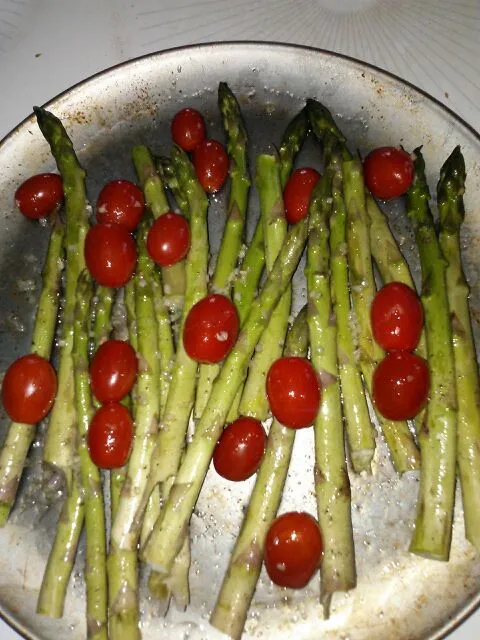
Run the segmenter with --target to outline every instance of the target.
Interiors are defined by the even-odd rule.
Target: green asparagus
[[[341,389],[344,398],[343,409],[350,456],[354,472],[370,471],[375,448],[375,434],[371,422],[360,372],[356,363],[355,342],[352,330],[352,315],[348,274],[347,237],[347,215],[343,193],[343,180],[342,161],[350,155],[344,144],[344,137],[338,129],[329,111],[317,101],[308,100],[307,109],[312,129],[315,135],[323,144],[324,167],[332,169],[332,209],[330,221],[330,256],[331,298],[336,320],[337,360]]]
[[[237,639],[241,637],[248,611],[260,573],[266,535],[279,507],[290,462],[295,435],[295,431],[274,420],[271,426],[264,456],[256,477],[255,483],[241,529],[235,544],[217,601],[210,620],[212,625],[230,637]],[[306,307],[298,315],[288,334],[284,354],[286,356],[306,357],[308,347],[308,329]]]
[[[42,287],[36,315],[31,346],[31,351],[48,360],[51,355],[59,303],[59,295],[63,262],[64,226],[56,216],[52,227],[46,259],[42,274]],[[35,434],[35,428],[31,425],[13,422],[9,425],[6,438],[0,452],[0,526],[4,526],[8,519],[15,500],[28,452]]]
[[[424,309],[427,347],[430,375],[430,395],[425,418],[418,437],[422,456],[416,524],[410,547],[411,552],[434,559],[448,560],[451,541],[456,471],[457,407],[455,364],[452,341],[452,333],[446,283],[446,264],[439,245],[429,204],[430,195],[425,175],[425,165],[421,152],[418,148],[415,152],[415,178],[407,194],[407,214],[414,228],[422,271],[422,301]]]
[[[375,292],[375,285],[371,257],[369,230],[369,221],[366,210],[362,165],[359,159],[348,159],[343,163],[344,195],[347,212],[347,239],[350,274],[350,282],[355,320],[358,332],[359,366],[370,394],[372,390],[372,380],[375,367],[383,357],[383,352],[373,337],[370,320],[370,308]],[[420,464],[420,456],[416,445],[406,422],[393,422],[378,416],[381,427],[389,448],[395,468],[400,473],[418,468]]]
[[[248,374],[239,407],[240,414],[253,417],[261,421],[265,420],[268,414],[268,402],[265,391],[265,382],[268,371],[271,365],[282,353],[291,308],[292,288],[290,284],[284,293],[277,307],[273,312],[267,328],[260,340],[257,351],[250,364]],[[278,158],[273,155],[260,154],[257,159],[256,168],[256,181],[260,202],[260,214],[263,221],[264,230],[266,263],[267,271],[271,270],[281,248],[287,232],[287,223],[284,211],[282,189],[280,181],[280,166]]]
[[[309,231],[306,274],[307,278],[308,320],[311,361],[323,381],[322,400],[314,426],[315,440],[315,485],[319,522],[324,544],[321,572],[321,600],[324,607],[325,617],[329,616],[331,598],[336,591],[348,591],[356,586],[355,556],[351,515],[350,484],[347,471],[344,441],[342,410],[337,364],[337,328],[333,313],[330,289],[329,222],[333,206],[331,185],[334,171],[328,166],[313,192],[309,213]]]
[[[86,272],[81,272],[77,286],[72,357],[74,366],[75,398],[77,412],[81,487],[83,496],[85,515],[86,543],[85,576],[87,592],[87,638],[94,640],[107,640],[107,586],[106,563],[106,530],[102,482],[100,472],[90,458],[86,440],[90,422],[93,414],[93,406],[90,388],[88,368],[88,335],[90,306],[93,292],[91,279]]]
[[[248,151],[247,147],[248,141],[247,134],[238,102],[226,83],[220,82],[218,90],[218,102],[227,139],[227,147],[230,160],[230,191],[227,218],[213,276],[210,287],[213,292],[230,296],[233,277],[243,241],[250,183],[247,161]],[[204,364],[200,366],[195,407],[195,418],[200,418],[208,400],[213,383],[219,372],[220,364]]]
[[[437,200],[440,223],[439,241],[441,250],[447,263],[446,270],[447,293],[450,312],[455,366],[458,409],[457,436],[457,463],[461,484],[466,538],[480,551],[480,398],[478,369],[468,303],[469,289],[462,267],[460,244],[460,230],[465,214],[463,198],[466,177],[465,164],[460,147],[456,147],[441,169],[440,179],[437,188]]]
[[[157,326],[152,320],[155,316],[152,286],[152,274],[155,267],[146,250],[146,237],[148,230],[148,220],[144,219],[139,228],[137,237],[138,262],[135,277],[135,307],[138,349],[140,363],[135,392],[135,437],[127,468],[126,477],[122,489],[115,519],[112,524],[110,549],[108,567],[110,586],[109,592],[110,604],[110,627],[115,630],[116,637],[129,637],[128,633],[137,633],[136,629],[139,615],[137,590],[126,600],[122,600],[122,592],[130,588],[133,561],[141,531],[141,520],[145,506],[144,495],[148,477],[148,470],[158,428],[159,415],[158,368],[157,347],[158,343]],[[121,609],[119,602],[123,602],[125,609]]]
[[[73,342],[73,318],[75,303],[75,292],[78,277],[85,265],[83,246],[88,227],[88,212],[85,183],[85,173],[79,163],[71,141],[60,120],[43,108],[33,107],[40,128],[50,147],[62,178],[65,198],[66,229],[64,242],[66,255],[64,303],[63,310],[63,327],[58,370],[58,386],[56,400],[50,416],[44,447],[44,461],[63,473],[68,487],[72,484],[73,478],[72,474],[76,435],[76,417],[74,397],[73,370],[71,351]]]
[[[156,169],[154,160],[149,149],[143,145],[135,145],[132,150],[132,157],[136,172],[144,193],[146,204],[155,219],[170,211],[169,205],[162,179]],[[168,267],[162,267],[162,280],[167,302],[173,310],[181,308],[185,289],[185,273],[184,262],[180,261]]]
[[[289,284],[297,266],[305,245],[307,233],[307,223],[304,219],[290,230],[278,257],[259,295],[252,305],[249,315],[234,347],[225,360],[219,375],[216,380],[209,400],[186,452],[165,505],[152,533],[143,549],[142,556],[149,564],[166,575],[171,571],[173,561],[184,541],[190,517],[197,499],[215,447],[216,442],[223,428],[228,411],[246,371],[248,364],[256,345],[266,326],[276,305]]]
[[[150,496],[158,484],[162,498],[166,500],[174,477],[178,468],[184,448],[187,430],[195,394],[197,363],[188,356],[184,348],[183,341],[179,339],[165,409],[161,421],[161,426],[156,441],[151,463],[146,494]],[[207,222],[208,198],[196,178],[192,164],[184,152],[175,146],[172,152],[172,158],[181,190],[185,193],[189,203],[191,234],[191,246],[186,259],[186,283],[185,300],[180,331],[192,306],[207,294],[208,243]],[[174,595],[182,605],[188,598],[188,566],[182,580],[177,577],[178,590]],[[155,592],[163,594],[164,605],[167,606],[170,595],[170,588],[160,589],[161,578],[153,577],[150,584],[155,586]],[[180,562],[175,567],[179,570],[186,566]],[[183,559],[188,551],[184,549]],[[144,532],[149,533],[146,526]]]

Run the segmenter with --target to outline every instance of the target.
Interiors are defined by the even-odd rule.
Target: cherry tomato
[[[93,394],[102,403],[121,400],[129,393],[133,386],[138,372],[138,363],[135,351],[128,342],[117,340],[108,340],[99,346],[92,359],[90,366],[90,381]]]
[[[57,380],[55,370],[47,360],[35,354],[28,354],[18,359],[9,366],[4,377],[2,385],[2,399],[5,410],[13,421],[30,424],[35,424],[45,417],[53,405],[57,389]]]
[[[295,224],[306,217],[308,214],[311,196],[314,188],[320,178],[320,174],[313,168],[306,167],[300,168],[294,171],[287,183],[284,190],[284,199],[285,213],[287,220],[290,224]]]
[[[321,398],[321,386],[316,371],[307,359],[298,357],[283,357],[273,362],[267,375],[266,386],[267,395],[272,415],[284,425],[296,429],[307,427],[313,423],[317,415]]]
[[[135,243],[131,235],[125,227],[115,224],[97,224],[89,229],[85,241],[85,259],[87,267],[91,274],[98,284],[109,287],[122,287],[129,281],[135,269],[137,257]]]
[[[183,341],[185,349],[191,359],[204,363],[215,363],[221,361],[229,352],[237,339],[239,328],[238,314],[235,306],[227,296],[219,294],[211,294],[201,300],[192,307],[186,318],[183,334]]]
[[[194,152],[193,157],[193,162],[198,180],[207,193],[213,193],[219,191],[228,176],[229,162],[227,154],[223,146],[218,141],[207,139],[201,142]]]
[[[266,434],[260,421],[250,417],[241,417],[226,427],[217,443],[213,457],[214,466],[218,474],[229,480],[236,481],[245,480],[257,471],[264,453],[266,442]]]
[[[131,232],[135,230],[141,220],[145,206],[144,196],[142,190],[135,184],[127,180],[114,180],[105,184],[98,197],[96,207],[96,215],[98,223],[104,223],[119,224],[125,227]]]
[[[306,512],[290,512],[277,517],[272,523],[266,536],[264,556],[265,567],[270,578],[277,585],[296,589],[304,588],[320,565],[323,549],[323,540],[316,519]]]
[[[97,467],[107,469],[118,468],[124,466],[128,459],[133,441],[133,421],[128,409],[118,402],[110,402],[101,406],[94,415],[90,424],[87,439],[87,443],[91,459]]]
[[[192,108],[185,108],[176,113],[171,123],[171,131],[174,142],[187,152],[193,151],[204,139],[206,134],[206,128],[204,119],[200,112]]]
[[[406,420],[415,417],[427,402],[430,382],[428,366],[425,360],[407,351],[401,351],[388,354],[376,367],[373,378],[373,399],[378,410],[386,418],[392,420]]]
[[[190,230],[189,225],[183,216],[172,212],[167,212],[159,217],[153,224],[149,231],[147,238],[147,249],[152,259],[159,265],[163,267],[172,265],[181,260],[186,256],[190,247]]]
[[[52,173],[42,173],[29,178],[19,186],[15,193],[15,203],[19,210],[27,217],[33,219],[38,219],[50,215],[62,202],[64,197],[62,180],[59,175]]]
[[[398,197],[404,194],[408,189],[412,183],[414,175],[414,164],[409,154],[402,149],[397,147],[380,147],[370,152],[365,159],[363,165],[365,181],[368,188],[374,196],[383,199],[390,199]]]
[[[404,350],[411,351],[415,349],[419,341],[423,325],[423,308],[420,300],[416,293],[408,286],[399,282],[391,282],[377,292],[371,306],[371,320],[374,338],[385,351],[393,351]]]

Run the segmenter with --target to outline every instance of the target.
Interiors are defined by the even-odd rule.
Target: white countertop
[[[33,104],[41,104],[89,75],[136,56],[175,46],[222,40],[267,40],[308,45],[343,53],[377,65],[413,83],[443,102],[476,129],[480,130],[480,0],[300,0],[136,0],[0,0],[0,139],[30,112]],[[480,611],[450,636],[453,640],[468,640],[480,636]],[[0,639],[5,640],[19,639],[18,635],[0,620]]]

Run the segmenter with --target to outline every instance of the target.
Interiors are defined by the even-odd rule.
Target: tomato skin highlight
[[[276,360],[271,366],[267,375],[266,386],[267,395],[271,411],[274,417],[287,427],[298,429],[310,426],[314,421],[318,413],[321,397],[321,387],[318,375],[312,365],[306,358],[294,357],[283,357]]]
[[[207,193],[213,193],[219,191],[225,182],[228,174],[229,164],[228,156],[223,146],[215,140],[207,139],[201,142],[195,150],[193,156],[193,162],[198,180]]]
[[[277,517],[270,526],[265,543],[264,561],[267,572],[272,581],[277,585],[297,589],[303,588],[310,580],[320,565],[323,551],[323,542],[320,530],[316,519],[306,512],[290,512]]]
[[[206,128],[205,121],[201,113],[195,109],[187,107],[176,113],[171,123],[171,132],[173,141],[185,151],[190,152],[194,150],[202,141],[205,137],[206,133]]]
[[[428,399],[430,380],[427,362],[418,356],[406,351],[400,351],[387,354],[383,360],[378,364],[374,372],[372,393],[375,406],[384,417],[390,420],[405,420],[414,418],[425,405]]]
[[[128,342],[117,340],[108,340],[100,345],[94,355],[90,364],[90,380],[92,392],[99,402],[105,403],[122,400],[131,390],[135,382],[138,371],[138,360],[134,349]]]
[[[145,207],[145,202],[142,190],[136,185],[130,181],[120,179],[108,182],[102,189],[98,197],[96,205],[96,218],[99,223],[120,224],[132,232],[136,229],[142,217]]]
[[[414,175],[414,164],[409,154],[402,149],[397,147],[380,147],[371,151],[365,159],[363,165],[365,182],[368,188],[375,197],[386,200],[392,199],[404,195],[412,183]]]
[[[213,457],[214,467],[219,475],[231,481],[241,481],[247,479],[256,472],[262,460],[266,444],[266,434],[260,421],[250,417],[240,417],[225,428],[217,443]]]
[[[43,173],[32,176],[23,182],[17,189],[14,197],[16,206],[22,214],[31,219],[37,219],[49,216],[62,202],[64,197],[62,179],[58,174],[50,173]]]
[[[371,306],[371,321],[374,338],[385,351],[391,352],[401,350],[413,351],[417,347],[421,334],[424,320],[423,307],[419,297],[411,288],[401,282],[391,282],[380,289],[375,296]]]
[[[284,191],[284,198],[285,214],[289,224],[295,224],[306,217],[308,214],[311,197],[314,188],[321,176],[314,168],[307,167],[297,169],[293,172],[286,185]]]
[[[100,468],[109,469],[119,468],[125,465],[129,456],[133,440],[133,421],[130,413],[126,407],[116,402],[110,402],[101,406],[95,413],[91,421],[87,437],[87,444],[90,456],[95,465]]]
[[[57,379],[55,370],[49,361],[35,354],[29,354],[19,358],[10,365],[5,374],[2,385],[2,402],[7,413],[12,421],[34,425],[44,418],[48,413],[53,405],[57,389]]]
[[[147,240],[147,249],[150,256],[158,265],[163,267],[172,265],[182,260],[188,253],[190,246],[190,228],[188,223],[183,216],[172,212],[167,212],[155,220],[148,233]]]
[[[184,325],[183,338],[183,344],[189,357],[201,363],[217,363],[224,359],[233,346],[238,336],[239,328],[239,320],[236,308],[230,299],[220,294],[210,294],[195,304],[188,314]]]
[[[85,259],[88,270],[97,283],[104,286],[116,288],[124,286],[130,279],[135,269],[137,256],[135,243],[131,235],[124,226],[116,224],[106,224],[98,223],[90,228],[85,238]]]

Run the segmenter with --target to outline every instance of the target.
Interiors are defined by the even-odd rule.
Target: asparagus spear
[[[141,520],[145,504],[144,496],[148,477],[148,470],[158,428],[159,413],[158,372],[158,359],[156,355],[158,342],[156,322],[151,322],[155,312],[153,303],[152,276],[155,267],[146,250],[146,237],[149,223],[144,219],[139,228],[137,237],[138,257],[137,270],[135,276],[135,307],[137,330],[138,351],[140,363],[136,386],[134,411],[136,427],[134,442],[127,468],[126,478],[122,488],[116,516],[112,525],[110,550],[108,567],[110,586],[110,616],[111,636],[121,638],[138,633],[138,593],[130,591],[133,572],[133,561],[141,529]],[[126,589],[131,596],[127,600],[123,598],[123,594]]]
[[[177,205],[182,214],[188,219],[190,218],[188,200],[180,187],[173,165],[169,157],[162,156],[155,159],[155,164],[157,171],[162,178],[167,187],[169,188],[173,195]]]
[[[239,105],[234,95],[226,83],[220,82],[218,90],[218,104],[227,138],[227,147],[230,160],[230,191],[227,218],[214,272],[210,286],[213,291],[229,296],[231,291],[232,278],[238,259],[243,239],[250,186],[250,181],[248,169],[248,138]],[[201,416],[210,395],[213,382],[217,376],[220,368],[219,364],[205,364],[200,366],[195,407],[195,415],[197,419]]]
[[[62,178],[65,197],[66,229],[65,236],[66,269],[65,274],[65,299],[63,311],[63,327],[58,370],[58,389],[55,403],[51,413],[45,439],[44,460],[64,474],[68,488],[72,483],[72,465],[75,449],[75,440],[76,418],[73,385],[72,347],[73,341],[73,318],[75,303],[75,290],[78,277],[84,266],[83,244],[88,227],[88,219],[85,180],[85,173],[78,161],[71,141],[60,120],[43,108],[33,107],[41,131],[48,142]]]
[[[74,363],[75,397],[77,410],[81,485],[83,494],[85,514],[86,543],[85,575],[87,594],[87,637],[96,640],[107,640],[107,586],[106,561],[105,516],[101,475],[99,470],[91,460],[87,446],[86,439],[93,410],[89,381],[88,364],[88,339],[89,315],[92,296],[92,282],[87,272],[81,272],[77,285],[72,358]]]
[[[239,408],[240,413],[261,420],[265,420],[268,414],[268,402],[265,391],[265,381],[270,366],[282,353],[290,313],[292,293],[291,283],[286,289],[277,307],[273,312],[267,328],[260,341],[258,349],[250,365],[248,374]],[[272,269],[287,233],[287,223],[284,211],[282,190],[280,180],[280,169],[278,157],[271,155],[263,154],[258,156],[256,166],[256,183],[259,195],[261,216],[264,228],[266,265],[268,270]]]
[[[42,274],[42,287],[36,315],[31,346],[31,351],[48,360],[51,354],[59,303],[59,294],[63,262],[62,258],[63,253],[64,226],[56,216],[52,228],[46,258]],[[35,428],[31,425],[21,423],[11,422],[8,428],[7,435],[0,452],[0,526],[4,526],[7,521],[15,500],[19,484],[29,449],[35,434]]]
[[[239,314],[240,325],[242,326],[249,312],[251,305],[256,294],[259,281],[265,265],[265,254],[264,227],[261,215],[256,226],[254,234],[241,265],[240,276],[235,280],[233,290],[233,298]],[[304,142],[309,130],[309,122],[304,107],[289,123],[283,135],[279,149],[280,167],[280,179],[282,191],[288,181],[294,161]],[[228,414],[227,421],[231,422],[237,418],[243,390],[242,385],[238,391]]]
[[[113,338],[118,340],[131,341],[131,335],[129,329],[129,324],[126,311],[125,296],[125,288],[115,297],[114,306],[112,310],[112,320]],[[126,475],[127,465],[110,471],[110,521],[113,522],[116,516],[121,492]],[[122,402],[132,413],[132,398],[129,394]]]
[[[370,237],[372,254],[384,283],[395,281],[405,284],[416,292],[416,288],[412,278],[408,264],[400,250],[388,224],[386,217],[379,207],[372,195],[367,193],[366,200],[366,207],[370,222]],[[416,351],[420,357],[427,358],[425,332],[423,330]],[[424,409],[414,419],[417,435],[420,431],[424,416]]]
[[[351,516],[350,485],[346,464],[340,391],[337,366],[337,329],[334,317],[330,289],[329,222],[333,204],[331,187],[334,170],[327,166],[312,195],[309,213],[309,231],[306,274],[307,280],[309,338],[312,363],[324,381],[321,406],[314,425],[315,441],[315,484],[319,523],[324,543],[324,551],[321,572],[321,598],[327,618],[332,596],[336,591],[348,591],[356,586],[355,557]]]
[[[356,363],[354,338],[352,334],[349,281],[348,282],[347,233],[347,216],[343,194],[343,181],[342,162],[344,157],[348,158],[349,154],[344,145],[344,137],[337,127],[329,111],[317,101],[309,100],[306,105],[312,129],[316,136],[324,145],[324,167],[332,169],[332,209],[330,223],[330,247],[331,297],[337,325],[337,358],[342,392],[346,400],[343,404],[346,430],[353,469],[357,472],[369,471],[375,448],[374,432],[371,422],[360,373]]]
[[[456,147],[442,167],[437,188],[437,199],[440,222],[439,242],[444,257],[447,263],[446,272],[447,295],[451,314],[458,408],[457,461],[462,491],[466,537],[476,548],[480,549],[480,407],[478,368],[471,325],[468,301],[469,289],[462,267],[460,244],[460,230],[465,214],[463,198],[466,176],[464,159],[460,147]]]
[[[230,637],[240,639],[248,611],[260,573],[266,535],[279,507],[290,462],[296,430],[285,427],[275,419],[270,428],[266,449],[261,465],[257,473],[255,483],[241,529],[235,544],[216,604],[210,620],[212,625]],[[308,349],[308,329],[306,307],[298,315],[287,336],[284,354],[289,356],[305,357]]]
[[[132,150],[132,157],[136,172],[144,193],[145,201],[155,219],[168,212],[170,209],[163,182],[159,173],[157,172],[154,161],[149,149],[143,145],[135,145]],[[166,300],[173,309],[180,309],[185,289],[185,271],[184,262],[180,261],[171,266],[162,268],[162,277],[164,289],[167,296]]]
[[[195,394],[197,363],[188,356],[180,339],[178,343],[165,409],[152,458],[147,490],[147,497],[159,484],[163,500],[167,499],[173,479],[178,469],[185,443],[185,439]],[[208,244],[207,220],[208,198],[196,178],[193,166],[184,152],[175,146],[172,152],[172,158],[182,192],[186,194],[189,203],[191,234],[191,246],[186,259],[186,292],[180,334],[187,316],[192,306],[207,294]],[[188,575],[184,572],[183,585],[181,579],[179,589],[175,595],[182,606],[188,600]],[[169,603],[170,588],[166,588],[162,591],[159,587],[161,581],[158,577],[154,577],[151,584],[155,583],[155,593],[163,592],[165,606]],[[186,565],[179,563],[176,568],[180,569]]]
[[[370,321],[370,308],[375,292],[375,285],[372,266],[369,231],[369,222],[366,211],[362,166],[359,159],[349,159],[343,162],[344,194],[347,212],[347,240],[350,271],[350,282],[354,313],[358,330],[359,365],[368,390],[371,394],[373,373],[377,363],[383,358],[383,352],[373,337]],[[393,422],[378,416],[396,470],[400,473],[418,468],[421,464],[418,450],[406,422]]]
[[[234,282],[234,300],[239,313],[240,322],[241,326],[248,315],[252,303],[256,293],[258,284],[265,264],[264,243],[264,225],[260,216],[253,236],[241,265],[241,277]],[[309,129],[309,122],[304,108],[289,123],[285,131],[279,148],[281,189],[283,190],[290,176],[294,161],[303,144]]]
[[[135,304],[135,279],[133,278],[124,286],[124,298],[128,330],[129,340],[136,352],[138,348]]]
[[[41,586],[37,603],[37,613],[46,616],[56,618],[62,618],[67,587],[75,560],[78,544],[84,521],[84,513],[83,498],[78,477],[74,477],[71,484],[71,488],[63,505],[57,526],[55,538],[48,559]]]
[[[451,540],[456,468],[457,407],[455,365],[446,282],[446,264],[439,245],[429,204],[430,195],[425,176],[425,165],[421,152],[419,148],[415,152],[415,178],[407,194],[407,214],[412,223],[419,252],[422,271],[422,300],[425,316],[425,324],[430,376],[430,396],[425,418],[419,437],[422,461],[416,523],[410,547],[411,552],[434,559],[448,560]]]
[[[165,575],[170,572],[173,561],[184,541],[190,517],[199,494],[215,445],[224,425],[225,419],[238,387],[242,380],[254,349],[284,291],[288,286],[297,266],[305,245],[307,232],[307,224],[305,220],[295,225],[289,232],[275,264],[266,281],[259,295],[252,305],[249,315],[234,347],[227,357],[213,387],[212,393],[202,416],[197,426],[194,437],[188,447],[167,501],[151,535],[143,549],[142,556],[147,562]]]

